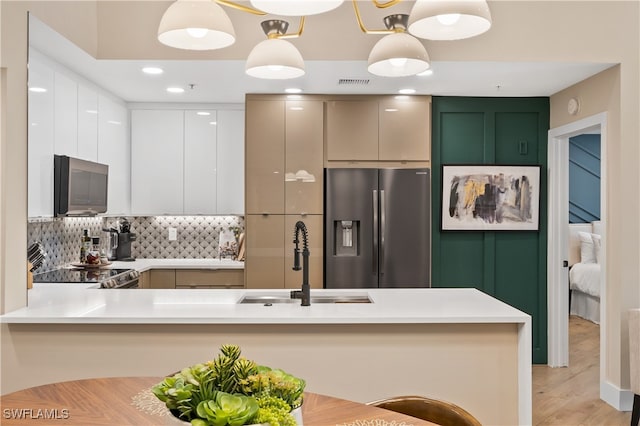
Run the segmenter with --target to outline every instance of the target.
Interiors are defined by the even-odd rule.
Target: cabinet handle
[[[262,214],[261,212],[262,216],[268,216],[269,214],[269,212],[262,212]]]
[[[303,217],[305,217],[309,214],[306,212],[302,212],[299,214]]]

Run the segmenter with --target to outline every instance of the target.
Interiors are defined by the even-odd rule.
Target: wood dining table
[[[151,387],[162,381],[163,377],[117,377],[113,378],[96,378],[61,382],[38,386],[0,396],[0,422],[3,426],[32,424],[37,425],[81,425],[85,426],[114,425],[118,426],[133,425],[137,426],[150,425],[158,426],[171,425],[177,426],[189,424],[174,417],[164,405],[151,393]],[[406,415],[356,402],[321,394],[306,392],[302,409],[304,426],[419,426],[436,424]]]

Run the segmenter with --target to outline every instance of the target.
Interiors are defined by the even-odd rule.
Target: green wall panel
[[[470,235],[458,234],[454,234],[442,242],[440,250],[448,254],[445,258],[440,258],[439,268],[449,283],[448,287],[474,287],[482,290],[482,277],[484,273],[484,239],[482,234]]]
[[[465,163],[474,162],[481,163],[483,159],[484,145],[484,114],[478,113],[457,113],[445,113],[441,115],[443,135],[443,140],[447,141],[442,147],[442,154],[450,162]]]
[[[433,170],[433,209],[432,286],[437,287],[475,287],[531,315],[533,332],[533,362],[547,363],[546,220],[547,195],[546,191],[547,133],[549,126],[549,98],[465,98],[433,97],[433,112],[432,164]],[[443,164],[541,165],[540,228],[539,232],[494,231],[476,232],[472,231],[440,232],[441,206],[441,168]]]

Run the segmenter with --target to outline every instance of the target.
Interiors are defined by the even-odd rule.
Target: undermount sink
[[[327,304],[350,303],[374,303],[367,294],[349,295],[315,295],[311,294],[311,304]],[[300,304],[300,300],[287,297],[283,295],[253,295],[249,294],[240,299],[238,303],[241,304],[261,304],[265,305],[278,304]]]

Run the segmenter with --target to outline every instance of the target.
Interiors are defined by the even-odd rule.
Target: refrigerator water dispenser
[[[334,223],[334,237],[335,245],[333,254],[336,256],[358,256],[359,237],[358,239],[360,225],[360,221],[344,220],[336,220]]]

